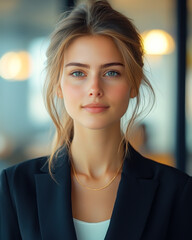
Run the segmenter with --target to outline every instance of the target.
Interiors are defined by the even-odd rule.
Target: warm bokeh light
[[[166,32],[162,30],[150,30],[152,31],[147,31],[143,33],[142,34],[143,41],[145,52],[146,54],[153,55],[162,55],[169,54],[173,51],[175,47],[175,43],[172,37]]]
[[[9,52],[3,55],[0,61],[0,76],[5,79],[8,80],[25,80],[30,77],[31,63],[30,56],[28,52],[22,51],[20,52]]]

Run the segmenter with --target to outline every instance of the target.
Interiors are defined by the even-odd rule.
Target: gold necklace
[[[122,167],[124,161],[122,161],[122,163],[120,167],[115,175],[109,182],[110,183],[108,183],[104,186],[100,188],[92,188],[88,187],[80,182],[79,177],[78,179],[73,163],[71,159],[72,168],[76,179],[79,184],[84,187],[90,190],[98,191],[106,188],[114,181],[117,176],[119,172]]]

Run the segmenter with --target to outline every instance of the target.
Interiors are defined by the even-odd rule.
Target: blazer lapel
[[[145,164],[145,159],[139,154],[130,146],[130,152],[131,158],[127,157],[124,162],[123,169],[115,203],[109,227],[106,235],[105,240],[114,240],[119,239],[123,240],[127,239],[132,240],[137,240],[141,239],[142,233],[144,229],[152,204],[159,182],[153,179],[153,172],[151,166],[147,166],[148,160]]]
[[[46,165],[41,169],[46,173],[36,174],[35,178],[36,184],[37,204],[38,210],[40,227],[42,239],[53,239],[62,240],[64,239],[77,240],[74,226],[73,222],[71,202],[71,183],[70,166],[68,161],[68,157],[65,149],[59,157],[58,156],[54,177],[57,182],[54,181],[50,176]]]

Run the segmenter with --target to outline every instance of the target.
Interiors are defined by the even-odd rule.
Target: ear
[[[56,94],[58,98],[63,98],[63,96],[62,91],[60,85],[57,89]]]

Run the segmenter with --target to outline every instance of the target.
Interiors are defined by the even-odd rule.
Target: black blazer
[[[109,227],[105,239],[107,240],[192,240],[192,178],[186,174],[174,168],[166,166],[145,158],[130,147],[130,152],[125,159],[115,203]],[[30,160],[7,169],[3,171],[1,175],[0,198],[0,232],[1,240],[77,240],[72,216],[70,164],[68,157],[67,150],[63,149],[59,155],[55,163],[54,176],[58,184],[50,177],[46,163],[47,157]]]

